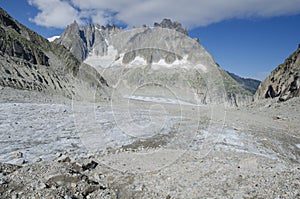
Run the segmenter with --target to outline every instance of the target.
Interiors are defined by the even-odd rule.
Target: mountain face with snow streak
[[[104,27],[104,26],[88,24],[86,27],[79,27],[75,20],[71,25],[67,26],[66,30],[64,32],[59,38],[55,40],[55,43],[62,44],[72,52],[79,60],[84,61],[89,55],[103,56],[107,55],[109,48],[108,38],[113,34],[121,31],[121,30],[113,26],[106,25],[108,26]]]
[[[49,40],[47,41],[52,42],[57,39],[61,37],[59,36],[54,36],[47,39]]]
[[[198,41],[187,36],[187,31],[183,29],[180,23],[164,19],[161,23],[155,23],[153,28],[145,26],[126,31],[113,26],[102,26],[90,24],[84,27],[79,27],[76,22],[68,26],[60,38],[53,42],[63,45],[73,53],[77,58],[94,67],[99,71],[112,87],[116,88],[123,96],[133,92],[146,85],[157,85],[168,88],[178,97],[183,98],[188,101],[196,101],[202,103],[218,102],[223,100],[232,105],[239,105],[252,100],[251,94],[245,90],[225,72],[217,65],[210,54],[200,45]],[[155,88],[148,88],[151,89],[155,92]]]

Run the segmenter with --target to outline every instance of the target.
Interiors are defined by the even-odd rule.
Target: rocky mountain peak
[[[77,22],[76,21],[75,19],[74,22],[71,24],[67,26],[66,31],[67,34],[78,34],[79,32],[79,27]]]
[[[173,23],[171,19],[163,19],[161,23],[154,23],[154,27],[159,27],[164,28],[173,29],[186,35],[188,35],[188,31],[182,27],[182,24],[176,21],[174,22]]]
[[[108,39],[111,35],[121,31],[122,30],[116,27],[117,26],[107,24],[106,26],[101,26],[98,24],[88,24],[85,26],[80,27],[75,20],[72,24],[68,25],[66,29],[59,39],[55,40],[55,43],[63,45],[73,53],[79,60],[84,61],[90,53],[95,53],[98,57],[98,55],[102,56],[107,54],[108,43]]]

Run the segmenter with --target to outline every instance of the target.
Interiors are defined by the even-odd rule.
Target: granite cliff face
[[[255,100],[265,99],[266,98],[278,98],[279,101],[285,101],[294,97],[299,97],[300,95],[300,44],[298,48],[289,58],[286,59],[284,63],[279,65],[260,85],[255,95]]]
[[[128,31],[123,31],[113,26],[88,25],[80,28],[76,22],[68,26],[63,34],[53,42],[64,45],[78,58],[86,63],[95,67],[104,77],[112,87],[118,87],[123,96],[132,91],[125,90],[128,87],[133,88],[140,87],[146,84],[155,84],[168,87],[177,94],[175,95],[185,97],[189,95],[185,91],[190,91],[190,98],[185,100],[190,101],[196,99],[202,103],[209,103],[221,101],[225,98],[226,103],[237,106],[247,102],[252,101],[251,93],[244,89],[224,71],[217,65],[210,54],[194,39],[187,36],[188,32],[182,28],[181,24],[167,19],[165,19],[160,23],[155,23],[153,28],[145,26]],[[119,87],[120,79],[125,81],[127,86]]]
[[[104,26],[88,24],[87,26],[83,27],[79,27],[75,20],[71,25],[67,26],[67,27],[63,34],[57,39],[56,39],[54,43],[61,44],[63,45],[73,53],[75,57],[82,61],[84,61],[89,55],[89,54],[93,53],[98,56],[103,56],[107,54],[109,45],[107,40],[110,35],[120,32],[122,30],[112,26],[108,25],[104,27]]]
[[[19,89],[42,91],[51,94],[60,94],[70,98],[74,97],[81,89],[90,89],[94,88],[105,89],[107,86],[106,82],[99,74],[96,70],[86,64],[82,64],[80,60],[76,59],[73,54],[68,51],[65,47],[50,42],[24,26],[11,17],[2,9],[0,9],[0,86],[7,86]]]

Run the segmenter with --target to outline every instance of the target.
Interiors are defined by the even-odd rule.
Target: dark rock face
[[[173,29],[186,35],[188,35],[188,31],[182,27],[181,23],[174,21],[176,22],[173,22],[169,19],[163,19],[161,23],[154,23],[154,27],[159,27],[164,28]]]
[[[298,48],[290,57],[286,59],[284,63],[278,66],[275,70],[271,72],[270,76],[265,79],[260,85],[255,95],[255,100],[267,98],[274,98],[278,97],[279,101],[285,101],[294,97],[299,97],[300,95],[300,58],[299,53],[300,55],[300,48]]]
[[[21,89],[41,91],[52,90],[53,92],[62,93],[67,96],[71,96],[72,94],[68,84],[68,73],[71,72],[70,77],[78,68],[80,63],[72,60],[72,57],[68,56],[68,52],[62,52],[60,48],[50,44],[44,39],[35,33],[20,24],[6,13],[4,10],[0,10],[0,67],[1,65],[0,74],[0,85]],[[61,63],[54,66],[54,63],[51,64],[50,54],[59,54],[59,56],[65,56],[65,64]],[[67,63],[69,60],[72,65],[69,70],[66,63]],[[63,70],[66,77],[60,76],[57,72],[62,73]],[[60,52],[55,52],[55,48],[60,49]],[[54,70],[54,67],[57,67],[57,71]],[[54,55],[57,60],[60,59]]]
[[[0,24],[5,26],[13,28],[13,29],[19,33],[21,33],[20,30],[21,30],[20,28],[14,20],[6,13],[5,12],[5,11],[0,8],[1,15],[0,16]]]
[[[32,64],[38,64],[42,65],[49,66],[49,61],[48,63],[49,58],[39,49],[27,44],[26,45],[27,41],[22,42],[18,40],[16,40],[9,34],[3,29],[1,27],[0,32],[0,37],[2,38],[0,41],[0,50],[2,54],[4,53],[10,56],[16,57],[28,61]]]
[[[269,85],[269,87],[265,95],[265,98],[274,98],[278,96],[278,95],[274,89],[273,89],[272,85]]]
[[[178,60],[182,60],[182,57],[173,53],[159,49],[153,49],[149,48],[147,49],[140,49],[133,51],[131,51],[125,54],[122,61],[123,64],[127,64],[134,60],[137,56],[142,57],[145,61],[146,59],[147,64],[151,64],[155,62],[157,62],[161,59],[163,59],[167,62],[165,63],[172,64],[174,61]]]

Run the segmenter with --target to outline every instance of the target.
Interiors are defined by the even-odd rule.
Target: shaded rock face
[[[134,61],[135,58],[139,56],[145,60],[147,64],[150,64],[158,62],[162,59],[168,64],[172,64],[173,63],[177,60],[182,60],[183,58],[183,57],[174,53],[159,49],[149,48],[145,49],[140,49],[128,52],[127,54],[126,52],[122,60],[123,65],[124,64],[128,64],[133,61]]]
[[[272,86],[273,85],[269,85],[268,89],[265,95],[265,98],[274,98],[278,96],[278,95]]]
[[[0,28],[0,37],[2,38],[0,41],[0,50],[2,55],[5,54],[22,59],[28,61],[32,64],[39,64],[47,66],[49,66],[49,61],[48,63],[49,58],[39,49],[33,47],[14,39],[12,35],[8,34],[7,33],[3,28]]]
[[[49,66],[49,61],[48,63],[49,58],[40,49],[35,46],[29,44],[31,39],[30,35],[27,30],[22,27],[12,18],[3,10],[0,10],[0,39],[1,37],[0,44],[0,51],[1,55],[7,54],[9,56],[20,58],[30,62],[32,64],[39,64]],[[16,35],[19,35],[23,37],[22,40],[16,40]],[[15,32],[7,31],[7,28]]]
[[[91,67],[81,63],[77,58],[64,47],[50,42],[24,26],[11,17],[2,9],[0,9],[0,86],[7,86],[19,89],[42,91],[51,94],[60,94],[70,98],[83,87],[87,89],[93,87],[103,88],[108,86],[105,80],[98,74],[96,70]]]
[[[274,98],[278,97],[279,101],[285,101],[294,97],[300,97],[300,55],[299,57],[300,51],[300,46],[290,57],[286,59],[284,63],[278,66],[275,70],[271,72],[270,76],[265,79],[260,85],[255,95],[255,100],[263,99],[268,98]]]
[[[59,92],[65,89],[66,93],[65,94],[70,97],[72,96],[71,90],[68,90],[68,84],[67,80],[57,75],[52,71],[48,70],[47,66],[42,65],[38,66],[33,64],[30,62],[25,60],[7,56],[3,57],[0,56],[0,64],[1,68],[0,73],[1,73],[0,84],[3,86],[7,86],[19,89],[34,90],[40,91],[47,90],[51,88],[55,91]]]

